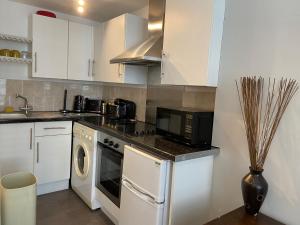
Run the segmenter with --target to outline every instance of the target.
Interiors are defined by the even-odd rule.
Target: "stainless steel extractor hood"
[[[149,66],[157,64],[160,64],[163,45],[164,15],[165,17],[165,0],[149,0],[149,8],[148,29],[149,35],[147,39],[143,42],[127,50],[121,54],[114,58],[110,60],[110,64],[118,63],[134,65],[142,65]]]

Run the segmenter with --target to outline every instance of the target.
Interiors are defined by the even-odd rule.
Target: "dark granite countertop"
[[[15,123],[21,123],[38,122],[42,122],[61,121],[69,121],[78,120],[82,118],[83,117],[94,116],[97,114],[91,113],[83,113],[85,114],[77,113],[71,113],[65,114],[58,112],[32,112],[30,116],[21,118],[0,118],[0,124]],[[12,114],[18,113],[16,114],[21,114],[21,112],[16,112]]]
[[[170,141],[158,135],[152,135],[138,136],[130,135],[126,132],[118,129],[113,129],[106,125],[101,122],[101,118],[87,117],[81,119],[77,121],[81,124],[89,127],[93,129],[102,131],[115,136],[137,147],[143,151],[147,152],[156,156],[163,159],[171,160],[176,162],[198,158],[213,155],[217,155],[219,152],[219,148],[211,146],[210,148],[196,148],[190,147],[185,145]],[[141,124],[145,124],[146,123],[138,122]],[[148,124],[147,124],[147,126],[153,126]]]
[[[63,114],[59,112],[32,112],[31,116],[22,118],[14,118],[6,119],[0,118],[0,124],[15,123],[41,122],[62,121],[76,121],[93,129],[102,131],[115,136],[137,147],[143,151],[147,152],[156,156],[163,159],[171,160],[176,162],[198,158],[213,155],[217,155],[219,152],[219,148],[215,147],[205,148],[194,148],[184,145],[170,141],[158,135],[150,135],[140,136],[128,135],[128,133],[122,130],[114,129],[108,126],[102,125],[102,119],[100,119],[104,117],[91,113],[73,113]],[[139,125],[146,126],[152,126],[152,125],[139,122]]]

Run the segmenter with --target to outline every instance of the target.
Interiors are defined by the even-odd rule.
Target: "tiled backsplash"
[[[199,87],[177,86],[160,86],[154,85],[152,86],[148,86],[147,93],[146,117],[146,121],[150,123],[155,123],[156,119],[156,109],[158,106],[171,107],[186,107],[197,108],[201,110],[207,110],[214,111],[214,107],[215,99],[216,88],[206,87]]]
[[[63,108],[63,101],[64,89],[68,90],[67,108],[72,110],[73,104],[74,95],[82,95],[87,97],[108,99],[123,98],[134,101],[137,105],[137,119],[144,121],[145,117],[146,94],[147,92],[146,87],[140,87],[126,86],[126,87],[97,84],[82,84],[78,82],[41,81],[34,80],[0,80],[0,112],[8,105],[10,101],[16,112],[20,106],[23,106],[23,100],[15,98],[16,92],[28,98],[30,106],[32,104],[34,111],[57,111]]]
[[[215,94],[215,88],[199,87],[171,86],[151,86],[145,87],[129,85],[110,85],[98,83],[94,84],[89,83],[85,84],[78,82],[43,81],[33,80],[0,80],[0,112],[4,109],[5,106],[9,105],[9,100],[16,111],[23,105],[23,100],[15,98],[16,92],[28,98],[30,106],[32,104],[34,111],[59,111],[63,106],[63,101],[64,89],[68,90],[67,108],[72,110],[74,95],[82,95],[87,97],[108,99],[122,98],[134,101],[137,106],[137,119],[143,121],[155,123],[156,106],[183,107],[181,106],[187,107],[198,108],[206,110],[214,110]]]

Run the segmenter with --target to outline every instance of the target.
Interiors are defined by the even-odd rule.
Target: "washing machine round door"
[[[74,163],[75,169],[77,176],[82,177],[80,178],[85,178],[88,176],[90,164],[89,154],[86,146],[84,145],[80,145],[80,144],[76,146],[74,154]]]

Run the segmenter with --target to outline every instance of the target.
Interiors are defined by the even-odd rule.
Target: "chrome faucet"
[[[26,116],[28,116],[30,111],[34,110],[33,109],[33,107],[28,104],[28,99],[26,97],[22,96],[21,95],[17,93],[16,96],[16,98],[20,98],[24,100],[24,107],[22,107],[18,108],[22,111],[24,111]]]

